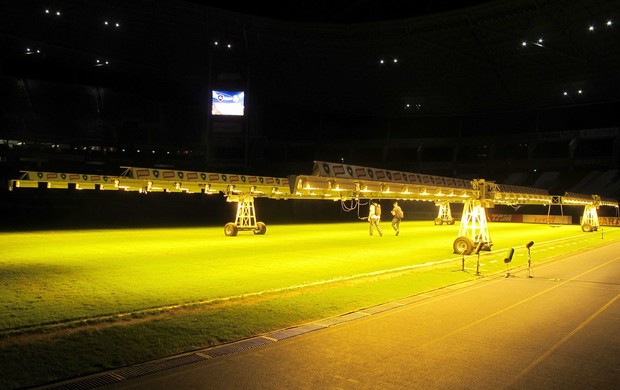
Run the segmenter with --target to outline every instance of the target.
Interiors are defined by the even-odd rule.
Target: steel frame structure
[[[448,225],[452,225],[455,223],[455,219],[452,216],[450,204],[448,201],[440,201],[435,204],[439,207],[438,214],[434,221],[435,225],[441,225],[445,223]]]
[[[463,203],[464,207],[458,236],[453,244],[454,253],[469,254],[481,243],[483,250],[490,250],[493,244],[489,232],[485,209],[500,205],[553,205],[584,206],[584,213],[581,225],[584,232],[596,231],[599,227],[597,209],[602,206],[618,208],[618,201],[594,195],[567,193],[562,196],[551,196],[547,190],[528,187],[504,185],[478,178],[471,181],[453,178],[320,161],[315,161],[312,175],[292,175],[288,178],[136,167],[124,167],[121,176],[111,176],[75,173],[23,171],[20,177],[10,181],[10,189],[39,187],[63,189],[119,190],[146,193],[158,191],[169,192],[214,194],[221,193],[227,200],[238,204],[235,221],[226,224],[224,230],[226,236],[235,236],[240,231],[252,231],[256,234],[266,234],[266,224],[257,220],[254,199],[258,197],[283,200],[294,199],[319,199],[337,201],[368,199],[386,199],[420,201],[431,201],[440,207],[439,216],[434,220],[454,224],[450,209],[450,203]]]

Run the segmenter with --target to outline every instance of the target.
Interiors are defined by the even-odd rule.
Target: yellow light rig
[[[595,210],[600,206],[612,206],[618,208],[618,202],[611,199],[602,199],[596,195],[579,195],[567,193],[564,197],[552,196],[547,190],[528,187],[500,184],[482,179],[467,180],[437,176],[321,161],[315,161],[312,175],[300,175],[288,176],[292,195],[318,199],[346,200],[351,199],[385,199],[427,201],[433,201],[440,208],[435,224],[451,221],[450,203],[463,203],[463,213],[458,235],[453,244],[454,253],[469,254],[480,244],[482,250],[489,250],[493,244],[489,233],[486,213],[486,209],[499,205],[515,206],[522,205],[551,205],[559,199],[563,205],[582,205],[586,207],[582,225],[583,231],[590,231],[599,225]]]
[[[229,202],[237,202],[236,221],[225,224],[224,232],[228,236],[235,236],[240,231],[250,231],[261,235],[266,233],[266,224],[257,220],[254,199],[260,197],[275,199],[317,199],[337,201],[368,199],[384,199],[426,201],[433,202],[441,208],[435,223],[440,219],[448,224],[454,223],[450,210],[450,203],[460,203],[464,205],[458,236],[453,243],[454,252],[467,255],[480,245],[482,250],[489,250],[493,244],[488,229],[486,209],[499,205],[549,205],[556,204],[585,207],[581,226],[584,232],[595,231],[599,228],[597,210],[600,206],[619,207],[615,199],[604,199],[597,195],[587,195],[567,193],[563,196],[552,196],[544,189],[499,184],[481,179],[469,180],[328,162],[314,161],[313,175],[292,175],[287,178],[133,167],[123,167],[123,173],[118,176],[110,176],[91,174],[23,171],[21,177],[10,182],[10,189],[25,188],[49,188],[135,191],[145,193],[156,191],[190,193],[223,194]]]
[[[32,188],[77,189],[131,191],[147,194],[151,192],[184,193],[223,194],[229,202],[238,202],[236,221],[225,224],[224,231],[227,236],[236,236],[238,231],[252,231],[256,234],[266,234],[266,225],[262,222],[257,221],[254,201],[254,197],[267,197],[273,199],[286,199],[290,198],[288,178],[284,178],[204,172],[135,167],[122,167],[123,171],[120,176],[108,176],[93,174],[23,171],[19,178],[11,181],[9,189]]]
[[[286,199],[290,198],[288,179],[284,178],[220,173],[172,170],[161,170],[150,168],[125,167],[125,172],[121,175],[120,184],[130,188],[145,188],[149,191],[158,190],[169,192],[175,191],[179,192],[213,194],[221,193],[225,196],[227,201],[237,203],[237,208],[235,221],[226,223],[224,227],[225,236],[236,236],[239,231],[251,231],[255,234],[265,235],[266,231],[266,224],[257,220],[254,199],[258,197],[266,197],[274,199]]]

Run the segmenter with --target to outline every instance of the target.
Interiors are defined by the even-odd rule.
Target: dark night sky
[[[359,23],[403,19],[411,18],[465,8],[489,2],[491,0],[466,0],[462,1],[446,0],[432,0],[405,2],[398,0],[361,0],[353,1],[331,0],[293,1],[269,0],[244,3],[240,2],[205,0],[188,0],[188,1],[209,6],[252,15],[297,22],[332,23]]]

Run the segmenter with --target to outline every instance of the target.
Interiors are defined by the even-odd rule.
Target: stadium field
[[[7,388],[31,386],[249,337],[258,334],[356,310],[461,282],[526,269],[528,252],[524,244],[535,241],[531,250],[532,270],[543,261],[559,261],[564,253],[582,251],[620,239],[620,228],[605,227],[595,233],[583,233],[577,224],[553,228],[546,225],[503,223],[489,224],[493,250],[464,257],[453,253],[452,244],[458,234],[459,224],[435,226],[432,222],[402,221],[400,236],[395,236],[388,221],[382,223],[383,237],[368,235],[368,223],[268,225],[265,236],[241,231],[237,237],[225,237],[222,227],[18,232],[0,234],[0,307],[0,368]],[[508,265],[503,261],[511,247],[516,251]]]

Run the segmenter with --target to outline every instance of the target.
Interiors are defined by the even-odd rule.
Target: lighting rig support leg
[[[584,211],[582,219],[582,231],[587,232],[592,232],[598,230],[599,226],[597,211],[597,207],[593,204],[585,205]]]
[[[237,202],[237,209],[235,222],[230,222],[225,225],[225,234],[228,236],[236,236],[238,231],[252,231],[256,234],[266,234],[266,225],[262,222],[257,222],[254,202],[254,198],[252,196],[242,195],[237,196],[229,196],[226,201],[233,202]]]
[[[237,227],[243,230],[247,230],[256,228],[256,215],[253,197],[248,196],[244,196],[239,200],[237,210],[236,217],[236,221]]]
[[[489,233],[485,209],[479,200],[467,200],[464,205],[462,218],[458,236],[453,245],[454,253],[458,253],[471,254],[474,249],[479,243],[483,243],[482,250],[489,251],[492,245]]]
[[[452,226],[455,222],[455,220],[452,216],[451,212],[450,203],[446,201],[440,201],[435,204],[439,207],[438,215],[434,221],[435,225],[441,225],[445,223]]]
[[[548,208],[547,220],[547,224],[552,227],[558,227],[562,225],[564,216],[563,207],[561,197],[557,196],[553,196],[552,199],[551,203],[549,203]],[[561,216],[559,222],[554,222],[554,216],[551,215],[551,212],[552,206],[559,206],[560,210],[560,214]]]

